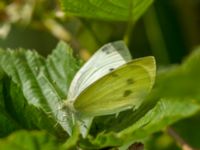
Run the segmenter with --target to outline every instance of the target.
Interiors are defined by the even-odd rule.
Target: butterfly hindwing
[[[100,78],[100,79],[93,83],[81,92],[76,99],[74,103],[74,108],[80,115],[88,117],[92,117],[102,115],[106,115],[116,113],[134,107],[138,107],[142,102],[142,101],[151,89],[153,85],[155,76],[155,62],[154,57],[147,57],[136,59],[124,65],[104,76]]]

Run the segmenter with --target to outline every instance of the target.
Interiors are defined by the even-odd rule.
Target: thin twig
[[[180,136],[175,130],[170,127],[167,128],[167,133],[173,138],[182,149],[183,150],[198,150],[196,149],[195,149],[191,146],[182,138]]]
[[[59,23],[55,20],[53,19],[51,19],[47,18],[49,19],[44,19],[43,23],[44,25],[52,34],[53,35],[59,39],[63,40],[67,42],[71,41],[72,37],[70,32]]]

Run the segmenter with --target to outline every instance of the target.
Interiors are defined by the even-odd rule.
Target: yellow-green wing
[[[110,114],[117,113],[124,110],[132,108],[137,108],[142,102],[144,98],[150,91],[153,85],[155,76],[156,68],[154,57],[147,57],[136,59],[122,66],[103,77],[98,80],[84,90],[76,99],[74,103],[74,107],[78,114],[85,117],[91,117]]]

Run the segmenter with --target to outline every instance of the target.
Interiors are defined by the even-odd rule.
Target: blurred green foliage
[[[36,49],[46,56],[55,45],[60,38],[61,39],[71,43],[82,54],[86,57],[93,52],[102,45],[106,43],[124,38],[127,26],[127,22],[105,21],[79,18],[68,15],[64,15],[60,8],[59,2],[54,0],[10,0],[11,1],[3,0],[0,3],[0,24],[2,29],[5,24],[10,27],[6,37],[4,37],[0,29],[0,43],[1,47],[6,48],[6,47],[15,48],[22,47],[32,49]],[[199,24],[198,17],[200,2],[195,0],[170,0],[166,1],[156,0],[153,4],[138,22],[136,22],[130,35],[130,39],[129,46],[132,51],[133,57],[144,56],[144,55],[153,54],[161,65],[180,62],[190,51],[200,43],[199,32]],[[23,15],[22,11],[25,6],[29,6],[32,11],[27,14],[31,15]],[[60,27],[63,34],[57,35],[56,36],[52,28],[58,28]]]

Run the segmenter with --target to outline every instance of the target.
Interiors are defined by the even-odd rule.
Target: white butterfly
[[[151,89],[154,83],[156,68],[154,57],[150,56],[137,59],[131,60],[131,56],[126,46],[122,41],[107,44],[98,50],[91,58],[77,73],[72,81],[69,89],[68,98],[66,105],[70,106],[70,109],[74,111],[76,115],[80,117],[83,121],[86,126],[89,126],[91,122],[93,117],[103,115],[118,113],[121,111],[133,108],[138,108],[144,99]],[[84,134],[86,134],[87,130],[82,128]]]

